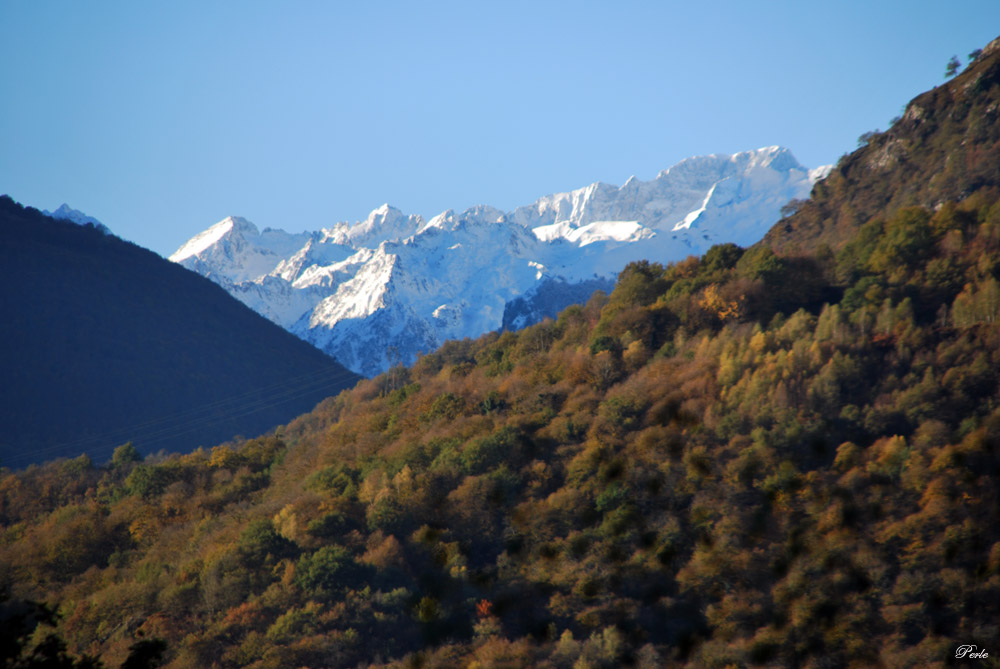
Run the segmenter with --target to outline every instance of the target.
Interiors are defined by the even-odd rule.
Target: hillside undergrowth
[[[911,207],[866,224],[853,244],[796,258],[726,245],[673,266],[633,263],[622,273],[613,292],[528,329],[448,344],[408,369],[396,368],[332,399],[272,435],[188,454],[145,458],[122,446],[108,466],[96,467],[85,457],[6,474],[0,479],[0,562],[18,597],[61,603],[60,632],[75,651],[121,657],[137,635],[166,639],[173,666],[464,666],[775,665],[936,664],[950,655],[957,640],[987,642],[996,636],[1000,580],[998,476],[1000,357],[1000,208],[996,191],[983,191],[936,212]]]

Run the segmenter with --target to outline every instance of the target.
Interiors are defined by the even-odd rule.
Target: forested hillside
[[[61,461],[0,477],[0,566],[14,598],[58,603],[62,618],[57,630],[72,651],[120,661],[137,638],[166,640],[168,667],[352,666],[513,667],[947,666],[961,643],[993,651],[1000,615],[1000,188],[972,181],[957,196],[925,206],[896,206],[891,198],[833,237],[813,236],[810,205],[786,220],[779,254],[765,243],[746,250],[728,244],[669,267],[637,262],[621,273],[614,290],[531,328],[448,344],[406,369],[400,367],[340,394],[271,435],[186,454],[144,460],[123,446],[106,468],[82,459]],[[990,52],[961,77],[991,71],[998,54]],[[998,96],[999,81],[970,96]],[[903,166],[871,179],[903,177]]]
[[[844,155],[828,177],[814,189],[809,201],[800,203],[797,214],[772,228],[765,241],[770,247],[788,252],[810,252],[822,243],[837,248],[855,235],[859,227],[871,218],[907,206],[937,207],[947,201],[959,200],[979,189],[1000,186],[1000,169],[997,158],[1000,150],[1000,42],[999,38],[986,46],[962,73],[939,86],[918,96],[908,103],[886,131],[872,130],[859,136],[859,150]]]

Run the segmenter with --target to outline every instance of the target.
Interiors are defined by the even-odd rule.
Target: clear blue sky
[[[885,126],[911,97],[942,82],[946,62],[953,53],[961,58],[1000,34],[1000,1],[909,1],[523,2],[148,2],[0,0],[0,191],[25,204],[52,209],[64,202],[102,220],[118,234],[167,256],[189,237],[228,215],[243,215],[259,225],[298,231],[361,218],[383,202],[426,216],[483,203],[506,209],[598,180],[621,185],[632,173],[644,179],[690,155],[734,152],[774,144],[785,145],[808,167],[829,163],[855,147],[858,134]]]

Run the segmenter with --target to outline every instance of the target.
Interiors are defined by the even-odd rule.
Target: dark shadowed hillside
[[[143,453],[163,449],[181,451],[225,441],[236,435],[255,436],[313,407],[320,400],[351,385],[358,379],[330,358],[247,309],[214,284],[143,249],[88,227],[51,219],[3,197],[0,201],[0,402],[0,465],[15,466],[88,452],[96,462],[106,460],[114,447],[130,439]]]

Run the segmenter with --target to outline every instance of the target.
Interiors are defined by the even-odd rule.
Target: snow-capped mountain
[[[810,171],[800,165],[786,148],[771,147],[730,155],[712,155],[687,159],[645,182],[633,177],[620,187],[598,183],[570,192],[550,195],[508,213],[481,205],[459,213],[449,210],[426,221],[383,204],[363,221],[297,234],[267,228],[261,231],[244,218],[229,217],[192,238],[169,258],[213,280],[250,307],[337,358],[345,366],[364,375],[378,374],[397,362],[411,363],[419,353],[432,350],[448,339],[472,337],[503,327],[520,328],[583,298],[597,288],[609,288],[616,274],[631,260],[675,261],[728,241],[746,246],[759,240],[780,216],[780,208],[791,199],[807,196],[814,182],[827,174],[829,167]]]
[[[68,204],[64,203],[54,211],[42,210],[41,213],[55,219],[70,221],[79,225],[89,225],[99,230],[105,234],[112,234],[109,228],[102,223],[97,219],[87,215],[78,210],[71,208]]]

